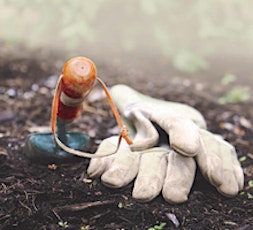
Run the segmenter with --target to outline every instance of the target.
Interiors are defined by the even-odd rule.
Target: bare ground
[[[47,60],[33,60],[26,58],[2,58],[0,60],[0,184],[0,229],[61,229],[65,227],[69,229],[145,229],[166,222],[164,229],[233,229],[248,230],[253,229],[253,188],[248,184],[253,178],[253,148],[251,144],[253,137],[253,107],[251,102],[222,106],[216,103],[216,99],[223,89],[218,87],[214,90],[207,85],[188,80],[172,81],[166,78],[161,82],[150,82],[142,81],[140,70],[122,74],[119,68],[115,71],[108,66],[103,64],[98,65],[99,70],[107,76],[101,76],[109,85],[124,83],[136,88],[142,92],[159,98],[187,103],[193,106],[203,113],[207,121],[208,129],[221,135],[235,146],[240,159],[246,158],[241,162],[245,175],[245,187],[239,195],[231,199],[221,196],[212,186],[208,184],[198,171],[195,182],[187,202],[180,205],[167,204],[160,196],[148,204],[139,203],[131,198],[132,183],[125,188],[113,190],[103,186],[99,179],[89,180],[86,171],[89,159],[77,158],[71,162],[53,165],[46,165],[33,163],[27,160],[22,152],[23,146],[28,134],[35,128],[43,126],[49,126],[51,101],[54,85],[50,83],[51,75],[59,75],[60,69],[58,65]],[[102,100],[90,104],[94,110],[84,112],[82,117],[72,124],[70,128],[86,130],[98,140],[100,140],[111,135],[110,131],[116,124],[106,101]],[[94,152],[97,146],[95,142],[90,151]]]

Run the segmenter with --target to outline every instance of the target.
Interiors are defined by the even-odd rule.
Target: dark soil
[[[229,199],[222,196],[198,173],[188,201],[180,205],[174,205],[166,203],[161,196],[148,203],[139,203],[131,198],[132,183],[123,189],[110,189],[102,185],[99,179],[89,180],[86,171],[89,160],[84,158],[77,158],[73,161],[64,164],[46,165],[33,163],[27,160],[22,152],[27,135],[31,132],[43,126],[49,126],[50,120],[52,93],[55,85],[50,80],[56,80],[51,75],[59,76],[61,66],[44,60],[12,59],[0,58],[0,65],[0,198],[0,229],[61,229],[65,227],[69,229],[146,229],[166,222],[164,229],[233,229],[248,230],[253,229],[253,188],[247,184],[253,177],[253,149],[252,145],[253,135],[253,102],[222,106],[215,102],[216,93],[206,86],[200,91],[196,91],[197,84],[193,82],[186,84],[171,81],[143,83],[134,72],[123,74],[119,72],[115,73],[109,66],[98,65],[98,69],[108,74],[107,76],[100,76],[110,85],[121,83],[126,83],[144,93],[163,99],[183,102],[193,106],[203,113],[207,121],[208,129],[221,135],[235,146],[240,159],[246,158],[241,162],[245,175],[245,186],[243,191],[234,198]],[[110,131],[116,124],[105,99],[91,103],[92,109],[83,113],[82,117],[72,123],[70,128],[88,131],[96,140],[100,140],[111,135]],[[97,146],[95,143],[90,149],[93,153]],[[119,74],[126,77],[120,79]]]

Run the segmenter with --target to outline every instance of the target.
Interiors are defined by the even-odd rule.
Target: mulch
[[[97,229],[157,229],[233,229],[248,230],[253,229],[253,188],[251,184],[253,177],[253,149],[252,145],[253,135],[253,105],[252,101],[231,105],[221,105],[216,103],[215,96],[208,95],[208,86],[201,91],[196,90],[194,81],[186,85],[181,82],[170,82],[147,84],[141,80],[134,82],[134,76],[130,77],[131,73],[124,78],[123,82],[145,93],[158,98],[186,103],[193,106],[202,112],[207,121],[208,129],[214,133],[218,133],[235,146],[245,174],[245,186],[242,192],[233,198],[226,198],[222,196],[198,173],[189,197],[189,201],[179,205],[167,204],[161,196],[148,203],[140,203],[131,198],[132,183],[122,189],[111,189],[102,185],[99,178],[90,179],[86,172],[89,163],[88,159],[75,157],[71,162],[48,164],[42,164],[31,162],[24,156],[23,151],[24,144],[28,134],[50,124],[51,103],[55,79],[59,76],[60,68],[45,60],[17,59],[8,59],[0,58],[0,203],[0,229],[84,229],[88,230]],[[116,124],[107,102],[103,100],[99,100],[92,103],[86,102],[91,109],[83,113],[82,117],[76,120],[70,125],[70,129],[86,131],[95,139],[90,147],[91,152],[95,151],[100,140],[110,136]],[[108,85],[120,83],[118,78],[104,78]],[[110,69],[102,65],[98,68]]]

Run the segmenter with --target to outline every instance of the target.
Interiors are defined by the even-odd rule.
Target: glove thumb
[[[133,140],[132,149],[138,148],[139,149],[146,149],[157,143],[159,137],[157,132],[154,127],[151,121],[157,124],[168,134],[169,138],[169,144],[171,148],[175,150],[182,155],[191,157],[196,155],[200,150],[200,143],[199,128],[189,119],[184,118],[173,110],[167,107],[156,105],[152,105],[144,103],[135,103],[137,104],[132,104],[125,109],[124,115],[135,123],[138,135],[138,140],[143,140],[135,143],[135,139]],[[147,140],[149,141],[142,141]]]

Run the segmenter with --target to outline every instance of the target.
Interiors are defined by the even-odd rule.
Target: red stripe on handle
[[[78,106],[68,106],[64,105],[60,100],[58,106],[58,110],[57,117],[58,117],[64,120],[72,120],[80,116],[82,112],[82,108],[83,108],[82,104]]]

